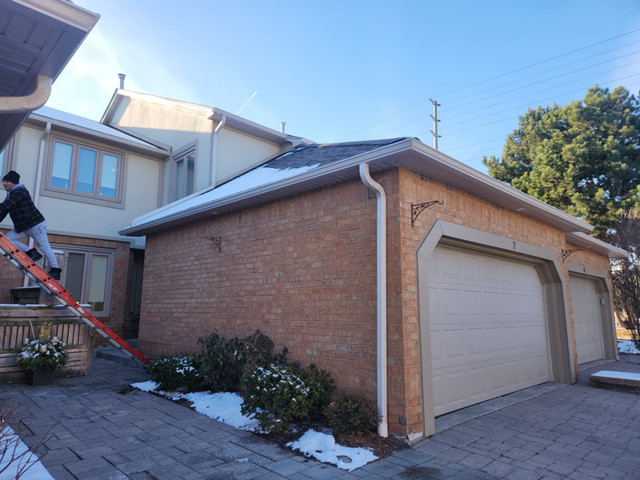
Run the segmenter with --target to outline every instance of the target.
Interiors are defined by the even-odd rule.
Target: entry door
[[[593,280],[588,278],[572,275],[570,279],[571,294],[576,340],[578,364],[580,364],[604,358],[604,343],[602,327],[602,321],[600,309],[600,298]]]
[[[541,281],[533,265],[508,259],[445,247],[437,247],[429,261],[428,293],[435,414],[438,415],[551,380],[551,372],[547,326]]]

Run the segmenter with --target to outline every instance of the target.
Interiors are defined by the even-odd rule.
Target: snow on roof
[[[112,137],[142,146],[147,147],[157,148],[156,146],[120,131],[112,127],[90,119],[59,110],[48,107],[42,107],[31,114],[44,117],[52,120],[95,132],[102,135],[106,135]]]
[[[198,207],[231,197],[298,176],[326,165],[403,140],[404,138],[358,142],[350,142],[334,144],[314,144],[305,146],[283,154],[248,172],[213,189],[195,194],[153,211],[148,214],[133,220],[130,227],[137,227],[181,214]]]

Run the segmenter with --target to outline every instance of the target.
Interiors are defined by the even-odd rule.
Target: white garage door
[[[548,338],[541,282],[535,268],[530,264],[438,246],[429,261],[429,317],[431,337],[433,382],[435,414],[438,415],[550,380],[551,374]]]
[[[604,358],[604,347],[603,340],[602,323],[600,311],[600,299],[593,280],[587,278],[576,276],[570,276],[570,283],[576,340],[577,355],[579,364]]]

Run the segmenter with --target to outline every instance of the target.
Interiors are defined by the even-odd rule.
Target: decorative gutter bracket
[[[217,237],[212,237],[204,237],[207,238],[209,240],[218,248],[219,252],[220,254],[222,249],[221,246],[222,238],[221,236]]]
[[[411,222],[412,228],[416,220],[421,213],[426,209],[436,204],[442,205],[445,203],[441,201],[430,201],[416,204],[412,203],[411,206]]]
[[[577,251],[582,251],[582,249],[570,249],[568,250],[562,249],[562,257],[563,263],[565,262],[568,257],[574,253],[579,252]]]

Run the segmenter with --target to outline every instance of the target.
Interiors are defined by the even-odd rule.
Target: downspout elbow
[[[368,162],[359,164],[360,177],[364,184],[375,192],[377,201],[377,233],[376,237],[377,249],[377,273],[376,278],[377,294],[377,403],[380,416],[380,421],[378,425],[378,434],[382,437],[388,437],[387,386],[387,286],[386,269],[387,265],[386,258],[386,194],[382,186],[371,178]]]
[[[5,113],[29,113],[41,107],[46,103],[50,96],[52,87],[52,78],[44,75],[37,75],[36,81],[36,85],[33,92],[29,95],[16,97],[0,97],[0,112]]]

